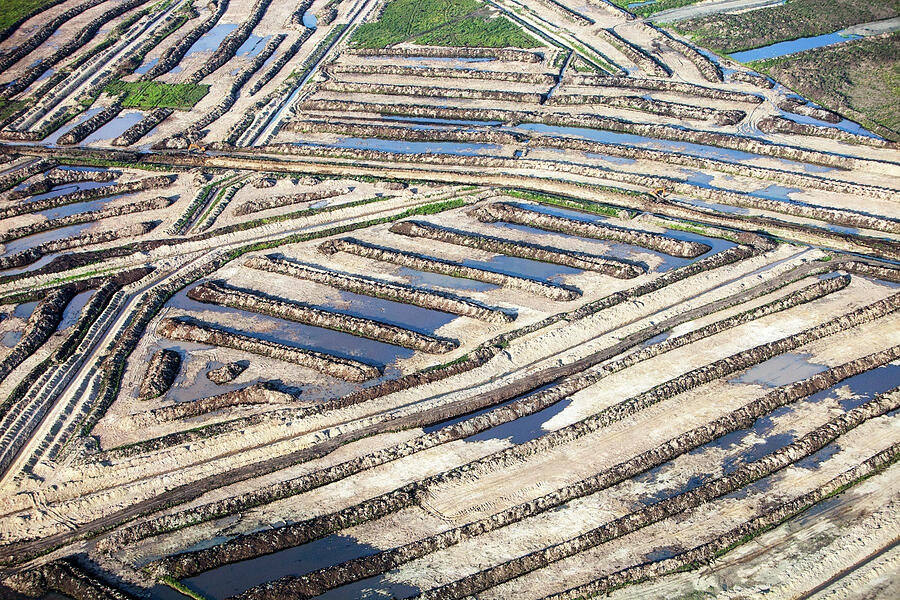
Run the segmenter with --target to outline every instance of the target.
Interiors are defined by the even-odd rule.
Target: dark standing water
[[[221,44],[228,35],[239,27],[235,24],[218,24],[212,28],[194,43],[185,55],[186,58],[197,52],[215,51]]]
[[[117,138],[129,128],[141,121],[144,115],[141,111],[130,111],[122,113],[114,119],[107,123],[85,138],[81,145],[86,145],[96,141],[111,140]]]
[[[298,576],[332,565],[378,552],[377,548],[359,542],[352,537],[335,534],[312,542],[256,558],[220,567],[183,581],[189,588],[197,591],[214,600],[222,600],[256,586],[278,578],[291,575]]]
[[[32,302],[28,302],[17,305],[13,311],[13,316],[21,319],[26,320],[30,317],[39,302],[33,300]]]

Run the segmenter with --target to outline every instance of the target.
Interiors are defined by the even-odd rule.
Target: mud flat
[[[579,269],[597,271],[620,279],[629,279],[647,272],[643,267],[608,258],[577,252],[569,252],[554,248],[523,242],[517,242],[489,236],[474,234],[458,230],[439,227],[420,221],[402,221],[391,226],[390,232],[413,237],[417,237],[480,249],[489,252],[544,262],[559,264]]]
[[[146,400],[154,399],[165,394],[172,385],[180,370],[182,360],[180,354],[173,350],[163,349],[156,352],[151,359],[144,379],[141,386],[140,398]]]
[[[822,137],[855,144],[879,147],[896,147],[898,142],[890,142],[884,139],[845,131],[839,128],[798,122],[781,116],[771,116],[763,119],[757,124],[760,130],[770,133],[790,134],[807,136]]]
[[[355,361],[301,348],[227,331],[211,325],[180,318],[166,318],[158,326],[158,334],[169,339],[226,347],[297,364],[348,381],[362,382],[379,376],[379,370],[375,367]]]
[[[331,286],[337,289],[368,296],[375,297],[472,318],[492,323],[510,323],[516,318],[503,310],[486,306],[474,301],[438,291],[422,289],[396,282],[380,280],[368,277],[351,275],[308,265],[304,265],[277,258],[265,257],[252,257],[245,262],[245,266],[259,270],[282,274]]]
[[[462,263],[430,257],[366,243],[350,238],[325,241],[319,248],[322,253],[330,255],[340,252],[346,252],[367,258],[388,262],[419,270],[437,273],[454,277],[459,277],[526,291],[558,301],[570,301],[580,297],[581,293],[577,290],[549,283],[468,266]]]
[[[304,578],[289,578],[267,588],[271,593],[315,595],[336,584],[372,575],[422,555],[553,508],[580,496],[587,495],[626,479],[728,433],[748,427],[758,418],[778,408],[827,388],[837,382],[891,361],[898,355],[898,348],[846,364],[798,383],[786,386],[705,426],[681,435],[656,448],[590,478],[506,511],[409,545],[318,572]],[[276,551],[320,537],[340,523],[345,527],[362,519],[375,519],[428,497],[428,489],[443,482],[471,476],[479,469],[501,468],[534,453],[535,440],[401,488],[342,511],[270,531],[247,535],[208,549],[176,556],[157,564],[162,573],[189,576],[225,564]],[[811,285],[787,298],[721,321],[677,339],[669,340],[663,349],[651,347],[583,374],[577,374],[561,380],[554,386],[463,422],[450,425],[424,437],[443,443],[478,432],[541,410],[597,382],[600,378],[653,356],[764,316],[810,301],[846,286],[846,281]],[[702,369],[676,379],[662,394],[666,397],[681,393],[675,389],[700,374],[705,380],[709,371]],[[753,356],[757,348],[719,362],[720,377],[732,372],[732,360],[744,361]],[[415,441],[418,448],[427,443],[423,439]],[[585,423],[565,428],[572,432]],[[636,398],[653,397],[653,391]],[[398,448],[393,451],[395,458],[402,450]],[[619,408],[613,407],[607,413],[615,413]]]
[[[206,282],[191,289],[188,293],[188,297],[197,301],[263,314],[313,326],[344,332],[386,343],[435,354],[450,352],[459,346],[458,342],[424,334],[389,324],[338,312],[323,310],[303,303],[275,298],[251,290],[239,289],[211,282]]]
[[[682,240],[664,235],[592,222],[575,220],[530,210],[508,203],[496,202],[474,210],[472,214],[481,221],[489,223],[499,221],[577,236],[632,244],[674,256],[685,258],[695,258],[710,251],[711,247],[702,243]]]

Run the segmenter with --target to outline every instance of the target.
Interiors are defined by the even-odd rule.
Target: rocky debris
[[[553,283],[467,266],[461,263],[393,249],[366,243],[352,238],[342,238],[323,242],[319,247],[320,252],[329,255],[342,251],[367,258],[391,263],[419,270],[438,273],[449,276],[469,279],[520,290],[546,297],[556,301],[570,301],[581,297],[581,292],[573,288]]]
[[[156,127],[173,113],[175,109],[167,108],[156,108],[140,121],[125,131],[111,142],[115,146],[128,146],[133,144]]]
[[[233,106],[239,97],[241,88],[274,53],[282,42],[287,37],[284,33],[271,36],[264,48],[254,57],[252,61],[237,73],[228,92],[224,95],[217,105],[211,109],[198,121],[192,124],[183,134],[188,140],[197,141],[203,137],[202,130],[227,113]]]
[[[252,184],[253,188],[262,189],[274,187],[277,183],[277,179],[270,177],[262,177],[262,176],[255,179]]]
[[[754,86],[767,89],[773,89],[775,84],[774,81],[767,77],[759,74],[748,71],[734,70],[729,76],[731,80],[747,83]]]
[[[9,241],[38,233],[72,225],[94,222],[103,219],[123,215],[165,208],[172,204],[173,199],[166,197],[158,197],[151,199],[143,200],[130,204],[116,206],[95,211],[90,211],[53,219],[38,222],[23,226],[10,229],[0,235],[0,243],[5,243]]]
[[[713,121],[720,125],[731,125],[739,123],[746,117],[746,112],[739,110],[724,110],[677,103],[638,96],[614,96],[571,94],[563,94],[550,97],[546,104],[551,105],[571,105],[592,104],[609,106],[632,110],[637,110],[659,115],[682,119]]]
[[[330,270],[294,263],[281,259],[257,256],[246,260],[245,266],[255,269],[271,272],[320,283],[342,290],[363,295],[378,297],[388,300],[473,318],[488,322],[501,324],[512,322],[516,317],[501,310],[485,306],[472,300],[435,290],[424,290],[401,283],[385,281],[372,278],[345,274]]]
[[[134,416],[135,423],[141,426],[164,423],[179,419],[193,418],[231,407],[248,405],[292,403],[295,399],[292,395],[281,391],[272,383],[265,382],[254,384],[243,388],[218,395],[187,402],[181,402]]]
[[[56,166],[58,162],[52,159],[39,159],[13,170],[0,176],[0,190],[5,190],[10,188],[34,175],[48,170]],[[4,216],[1,218],[8,218]]]
[[[809,103],[804,99],[796,97],[787,97],[778,103],[778,108],[784,111],[813,118],[834,124],[840,123],[843,119],[840,115],[832,111],[818,107]]]
[[[487,48],[418,46],[416,47],[394,47],[378,49],[359,49],[349,48],[343,51],[347,55],[414,57],[422,56],[436,58],[491,58],[502,61],[538,63],[543,60],[543,56],[537,52],[505,48],[501,49]]]
[[[64,559],[44,564],[31,570],[21,571],[7,578],[4,582],[20,592],[32,597],[43,596],[51,591],[58,592],[75,600],[135,600],[134,597],[101,581],[80,567],[72,559]]]
[[[151,81],[168,72],[178,65],[197,40],[213,28],[225,13],[229,5],[229,0],[211,0],[210,4],[216,8],[213,14],[189,32],[163,54],[158,61],[143,77],[143,81]]]
[[[58,138],[57,142],[62,145],[73,145],[81,142],[104,125],[117,117],[121,111],[120,99],[117,98],[112,104],[73,128]]]
[[[322,25],[327,26],[332,24],[336,20],[338,16],[338,12],[336,8],[332,7],[326,7],[328,8],[323,8],[318,18]]]
[[[81,235],[49,241],[16,253],[0,256],[0,270],[18,268],[32,263],[46,255],[81,247],[100,244],[126,238],[140,236],[150,232],[157,226],[159,222],[142,222],[125,226],[117,229],[92,233],[86,233]]]
[[[320,309],[303,303],[284,300],[248,290],[235,288],[212,282],[206,282],[191,289],[188,293],[188,297],[196,301],[258,313],[312,326],[329,329],[419,351],[438,354],[452,351],[460,345],[457,341],[424,334],[386,323],[342,313]]]
[[[472,214],[482,222],[495,222],[499,221],[567,234],[640,246],[654,251],[685,258],[695,258],[710,251],[711,247],[702,243],[682,240],[664,235],[596,222],[589,222],[546,214],[503,202],[495,202],[474,210]]]
[[[376,187],[387,190],[392,191],[401,191],[407,189],[408,186],[405,182],[399,181],[382,180],[382,181],[377,182]]]
[[[147,368],[146,374],[141,386],[139,397],[143,400],[149,400],[164,395],[172,385],[180,370],[182,360],[179,352],[168,349],[161,349],[154,354]]]
[[[671,77],[671,70],[657,59],[643,49],[621,37],[620,35],[611,29],[598,28],[595,33],[601,38],[621,52],[643,71],[650,76],[665,78]]]
[[[424,129],[416,129],[408,127],[376,124],[308,120],[304,119],[288,122],[281,130],[302,133],[335,133],[357,137],[389,139],[400,139],[408,141],[447,141],[468,143],[515,144],[522,140],[522,135],[503,131],[498,131],[494,128]]]
[[[541,4],[545,5],[552,11],[576,22],[584,26],[590,26],[595,25],[595,21],[572,9],[555,0],[539,0]]]
[[[320,84],[319,89],[323,91],[343,92],[353,94],[381,94],[408,97],[479,99],[490,99],[504,101],[536,104],[542,102],[545,96],[541,93],[495,90],[452,88],[433,86],[423,86],[351,82],[330,80]]]
[[[897,143],[880,138],[845,131],[839,128],[798,122],[781,116],[768,116],[759,121],[758,126],[760,130],[769,133],[776,133],[822,137],[855,144],[879,147],[898,147]]]
[[[351,189],[348,187],[341,187],[341,188],[311,191],[298,194],[267,197],[246,201],[235,208],[234,214],[238,216],[242,216],[265,210],[302,203],[312,202],[340,196],[350,193]]]
[[[489,252],[533,260],[563,265],[578,269],[597,271],[613,277],[628,279],[638,276],[646,272],[646,268],[620,260],[573,251],[569,251],[523,242],[519,242],[447,228],[438,227],[426,222],[409,220],[396,223],[390,227],[390,232],[413,237],[420,237],[443,242],[480,249]]]
[[[0,209],[0,218],[8,218],[75,203],[101,198],[154,189],[158,189],[170,186],[177,179],[177,175],[158,175],[144,178],[130,182],[98,187],[90,189],[84,189],[50,198],[46,198],[25,203],[8,204]]]
[[[244,372],[248,368],[249,363],[245,361],[229,362],[215,369],[208,371],[206,375],[209,380],[219,385],[223,385],[232,381]]]
[[[159,335],[171,339],[205,344],[230,348],[297,364],[337,378],[355,382],[360,382],[380,376],[379,370],[375,367],[352,360],[298,347],[283,344],[228,331],[213,325],[182,317],[163,319],[158,328]]]
[[[628,77],[607,77],[596,75],[577,73],[573,75],[567,74],[566,81],[575,85],[655,91],[670,92],[691,96],[734,102],[743,102],[755,104],[760,104],[764,102],[764,97],[753,94],[698,85],[689,83],[666,80],[641,79]]]
[[[0,362],[0,381],[4,380],[13,370],[45,343],[56,330],[60,323],[66,307],[75,294],[73,289],[69,286],[53,290],[39,303],[30,316],[23,330],[21,338],[5,357]]]
[[[852,273],[894,283],[900,283],[900,269],[857,261],[841,262],[839,267]]]
[[[517,71],[494,71],[462,68],[458,69],[435,67],[415,67],[396,65],[358,65],[336,64],[327,67],[328,71],[333,74],[390,75],[405,77],[459,78],[470,80],[492,80],[534,84],[539,85],[555,85],[558,81],[557,75],[546,73],[529,73]]]

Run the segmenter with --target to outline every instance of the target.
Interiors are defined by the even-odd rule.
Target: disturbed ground
[[[843,117],[791,92],[790,74],[771,69],[778,82],[627,12],[627,3],[499,0],[305,0],[298,3],[66,0],[14,5],[0,43],[0,597],[57,599],[508,598],[892,598],[900,587],[900,465],[900,149],[882,130]],[[770,2],[667,2],[641,12],[682,23],[776,8]],[[875,93],[849,107],[872,106],[889,103]]]

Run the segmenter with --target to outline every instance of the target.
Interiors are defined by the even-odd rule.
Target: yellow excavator
[[[201,153],[201,154],[206,152],[206,147],[204,146],[202,147],[197,144],[191,143],[188,148],[188,153],[191,154],[197,153]]]
[[[669,192],[668,188],[664,186],[657,188],[653,190],[652,195],[658,200],[664,200],[668,196]]]

